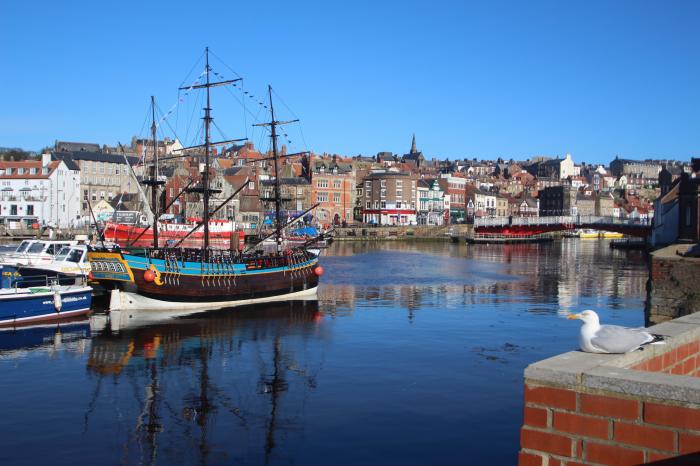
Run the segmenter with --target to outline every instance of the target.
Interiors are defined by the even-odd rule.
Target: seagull
[[[567,317],[569,319],[578,319],[583,321],[580,331],[579,338],[580,349],[585,352],[596,353],[626,353],[639,349],[642,345],[659,342],[663,338],[652,334],[641,328],[630,328],[613,325],[600,325],[599,317],[595,311],[591,310],[586,310],[578,314],[572,314]]]

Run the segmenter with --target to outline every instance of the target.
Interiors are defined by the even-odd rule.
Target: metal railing
[[[568,215],[566,216],[521,217],[499,217],[479,218],[475,219],[474,225],[477,229],[479,227],[502,226],[532,226],[555,225],[620,225],[643,226],[651,225],[651,220],[643,219],[625,219],[609,216],[575,215]]]

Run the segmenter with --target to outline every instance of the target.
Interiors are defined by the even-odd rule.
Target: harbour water
[[[178,317],[132,313],[115,316],[110,324],[103,316],[62,325],[0,332],[0,391],[3,409],[0,418],[0,464],[197,464],[404,465],[515,464],[522,416],[522,373],[527,364],[577,347],[578,323],[563,319],[564,312],[594,308],[605,322],[631,326],[642,326],[647,266],[643,252],[611,250],[607,241],[568,239],[547,244],[476,246],[411,242],[335,243],[321,260],[325,270],[318,301],[266,305]]]

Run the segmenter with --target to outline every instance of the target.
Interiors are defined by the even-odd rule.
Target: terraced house
[[[326,224],[340,225],[352,222],[355,202],[356,180],[351,163],[345,163],[334,158],[322,158],[314,159],[311,164],[312,187],[313,185],[311,204],[319,203],[316,213],[319,223]]]
[[[378,170],[371,173],[364,178],[364,199],[363,222],[378,225],[417,225],[416,204],[418,199],[417,194],[417,179],[408,173],[386,170]]]

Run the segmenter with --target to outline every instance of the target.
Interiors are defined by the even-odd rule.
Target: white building
[[[575,165],[572,159],[571,154],[567,153],[564,159],[561,160],[559,169],[560,171],[560,179],[565,179],[569,177],[576,177],[580,176],[580,166]]]
[[[32,227],[33,224],[48,225],[64,228],[74,226],[80,221],[80,169],[74,163],[62,161],[51,161],[49,154],[44,154],[40,160],[12,161],[0,161],[0,222],[10,228]]]
[[[418,203],[417,222],[421,225],[443,225],[446,213],[449,215],[449,200],[447,203],[447,207],[445,207],[445,194],[435,179],[431,184],[423,180],[420,180],[417,187],[419,205]]]

